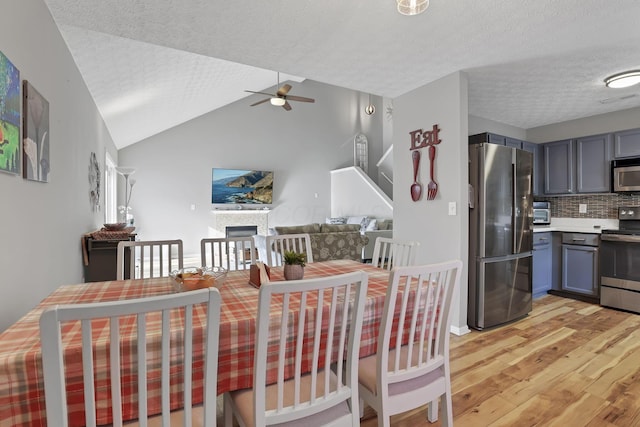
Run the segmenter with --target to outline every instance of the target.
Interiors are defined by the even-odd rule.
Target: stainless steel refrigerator
[[[469,145],[469,237],[469,266],[468,321],[470,327],[477,329],[491,328],[526,316],[532,309],[532,198],[533,154],[522,150],[495,144],[482,143]]]

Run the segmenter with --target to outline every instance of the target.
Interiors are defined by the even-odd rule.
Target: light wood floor
[[[533,311],[526,319],[491,331],[473,332],[461,337],[452,336],[451,355],[454,425],[458,427],[504,426],[617,427],[640,426],[640,316],[569,299],[548,295],[534,302]],[[391,425],[397,427],[440,426],[440,422],[432,424],[426,421],[426,406],[418,410],[392,417]],[[375,412],[367,408],[361,426],[370,427],[377,425]]]
[[[454,423],[456,427],[508,426],[513,427],[549,426],[564,427],[627,427],[640,426],[640,316],[569,299],[549,295],[534,301],[532,313],[525,319],[493,330],[480,332],[476,331],[461,337],[451,336],[451,359]],[[391,427],[441,426],[440,421],[432,424],[426,421],[426,406],[391,418]],[[363,427],[377,427],[376,412],[367,407],[361,423]],[[218,399],[218,425],[222,425],[222,399]]]

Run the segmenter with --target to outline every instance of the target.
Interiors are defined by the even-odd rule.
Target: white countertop
[[[533,226],[533,233],[552,231],[571,232],[594,233],[601,233],[601,229],[618,229],[618,219],[605,219],[583,218],[551,218],[551,224],[549,225]]]

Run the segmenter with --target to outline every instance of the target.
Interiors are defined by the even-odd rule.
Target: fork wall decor
[[[414,181],[411,185],[411,196],[413,201],[418,201],[422,193],[422,186],[417,179],[420,156],[420,151],[414,151],[428,146],[428,153],[430,164],[430,181],[427,185],[427,200],[434,200],[438,191],[438,184],[434,178],[434,167],[436,152],[436,145],[442,143],[438,136],[440,129],[438,124],[434,124],[431,130],[427,130],[419,129],[409,132],[411,137],[410,150],[412,151]]]

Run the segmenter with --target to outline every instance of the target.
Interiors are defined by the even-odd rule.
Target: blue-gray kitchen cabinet
[[[538,298],[547,294],[547,291],[552,288],[552,240],[551,232],[533,233],[533,271],[532,277],[533,299]]]
[[[629,130],[614,133],[614,155],[615,159],[640,156],[640,129],[633,129]]]
[[[610,192],[610,164],[612,157],[612,134],[599,135],[579,138],[576,139],[576,193],[601,193]]]
[[[562,258],[562,290],[583,295],[594,297],[599,297],[599,235],[586,233],[563,233]]]
[[[557,141],[544,144],[544,193],[549,195],[560,194],[571,194],[575,192],[574,177],[574,167],[573,140],[567,140]]]

